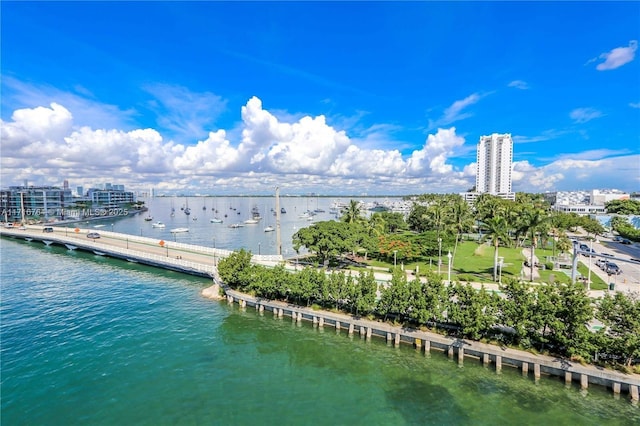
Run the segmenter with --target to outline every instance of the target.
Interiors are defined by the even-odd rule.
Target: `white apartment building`
[[[499,134],[495,133],[489,136],[481,136],[477,146],[476,181],[475,192],[469,192],[461,194],[467,202],[472,203],[479,194],[486,193],[507,199],[514,200],[516,195],[512,191],[512,172],[513,150],[513,142],[510,134]]]
[[[510,134],[497,134],[495,133],[489,136],[482,136],[478,142],[477,153],[476,192],[483,193],[489,193],[493,195],[507,194],[512,192],[512,172],[513,150],[513,142]]]

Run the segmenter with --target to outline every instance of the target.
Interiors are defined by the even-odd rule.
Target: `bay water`
[[[202,298],[199,291],[211,283],[207,280],[40,243],[2,238],[0,242],[1,425],[122,425],[127,424],[306,425],[498,425],[640,425],[640,409],[624,396],[616,397],[608,390],[594,386],[582,392],[577,384],[566,386],[560,379],[545,377],[536,382],[507,367],[499,374],[468,358],[461,367],[436,350],[426,355],[406,346],[395,348],[378,339],[367,341],[327,327],[323,329],[247,309]],[[129,218],[116,223],[114,227],[135,229],[143,218]],[[238,237],[235,245],[245,244]]]

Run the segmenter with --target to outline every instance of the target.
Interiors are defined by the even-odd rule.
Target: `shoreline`
[[[357,334],[362,338],[369,340],[373,337],[384,339],[395,346],[406,343],[428,356],[432,349],[443,351],[451,359],[455,358],[461,367],[466,357],[480,360],[484,366],[493,365],[498,374],[504,365],[521,370],[523,376],[528,377],[532,374],[535,382],[544,374],[563,379],[566,385],[577,382],[582,390],[588,389],[589,384],[610,388],[615,396],[625,392],[635,405],[640,399],[640,375],[632,373],[628,374],[588,364],[583,365],[577,362],[552,356],[534,354],[521,350],[498,346],[481,342],[442,335],[433,332],[398,326],[341,313],[336,313],[304,307],[285,302],[256,297],[233,290],[218,282],[212,286],[202,290],[202,296],[216,300],[226,299],[229,304],[237,303],[240,308],[253,307],[261,314],[269,310],[276,318],[290,317],[293,322],[310,321],[317,328],[331,327],[337,331],[348,330],[349,335]],[[224,295],[216,294],[216,288],[224,291]]]

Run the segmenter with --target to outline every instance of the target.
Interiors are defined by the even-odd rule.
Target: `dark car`
[[[619,268],[617,264],[610,262],[608,262],[605,267],[605,272],[610,275],[618,275],[622,272],[620,268]]]
[[[632,244],[630,240],[626,239],[621,239],[620,242],[622,244],[628,245]]]
[[[95,239],[100,238],[100,234],[96,232],[91,232],[87,234],[87,238],[90,238]]]
[[[43,230],[43,232],[47,233],[51,233],[55,231],[54,230],[53,227],[44,227]]]

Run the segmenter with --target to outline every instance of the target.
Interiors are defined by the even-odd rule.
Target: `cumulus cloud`
[[[611,51],[602,53],[599,57],[591,60],[589,62],[597,61],[599,59],[604,59],[604,62],[599,63],[595,68],[600,71],[616,69],[632,61],[635,57],[635,53],[637,49],[637,40],[630,40],[628,47],[618,47],[611,50]]]
[[[633,108],[640,108],[640,102],[636,102],[636,103],[631,102],[630,104],[629,102],[629,106]]]
[[[612,187],[625,190],[637,187],[640,182],[639,166],[640,162],[640,155],[622,155],[599,159],[577,159],[569,158],[569,155],[541,166],[535,166],[526,161],[514,162],[512,177],[514,182],[514,187],[517,191],[536,192],[551,190],[575,190],[579,188],[595,188]],[[612,179],[611,170],[616,170],[616,176]],[[624,181],[620,180],[621,175],[625,177]],[[577,158],[582,156],[578,153]]]
[[[358,144],[343,131],[328,125],[324,116],[288,116],[288,123],[264,108],[260,99],[253,96],[241,109],[242,123],[232,131],[221,129],[209,132],[207,137],[192,144],[177,143],[166,139],[155,129],[136,129],[129,131],[114,129],[93,129],[87,126],[75,127],[73,114],[62,105],[16,110],[10,122],[2,122],[3,155],[1,161],[3,176],[10,176],[13,185],[25,178],[43,184],[59,184],[63,179],[82,180],[73,185],[89,185],[97,181],[115,181],[139,187],[156,186],[161,189],[199,187],[238,189],[244,185],[244,192],[277,185],[284,187],[289,184],[300,189],[315,186],[314,190],[328,189],[328,182],[336,189],[361,188],[361,193],[371,186],[381,186],[389,190],[400,191],[408,185],[415,191],[436,184],[452,190],[465,189],[469,182],[469,175],[455,169],[450,161],[463,148],[464,138],[456,134],[455,128],[441,129],[427,137],[422,147],[405,156],[396,148],[376,148],[383,142]],[[378,138],[394,127],[382,124],[372,126],[365,132]]]
[[[576,108],[570,112],[569,116],[577,123],[585,123],[589,121],[603,116],[602,112],[599,111],[593,108]]]
[[[528,83],[522,80],[513,80],[515,81],[511,81],[508,85],[508,87],[513,87],[521,90],[525,90],[529,89],[529,87]]]
[[[60,185],[63,179],[69,179],[72,185],[88,186],[107,181],[125,184],[130,189],[146,189],[152,186],[162,191],[195,191],[203,193],[271,193],[275,185],[290,193],[312,192],[335,193],[386,193],[461,192],[473,185],[477,165],[459,163],[476,144],[469,145],[454,127],[441,128],[427,136],[421,147],[405,153],[382,143],[367,144],[328,124],[324,116],[295,115],[278,117],[264,107],[260,98],[252,97],[241,109],[241,121],[237,128],[209,131],[206,137],[192,143],[179,143],[166,138],[152,127],[129,130],[93,128],[76,124],[73,110],[55,102],[45,107],[17,109],[8,121],[0,121],[2,148],[0,167],[3,185],[21,184],[25,178],[33,184]],[[596,150],[556,157],[547,165],[535,166],[526,162],[514,162],[514,190],[519,191],[536,191],[554,188],[603,187],[598,182],[610,182],[613,168],[621,176],[635,177],[634,186],[640,184],[638,171],[639,157],[620,150]],[[380,135],[389,129],[386,125],[372,125],[369,133]]]

